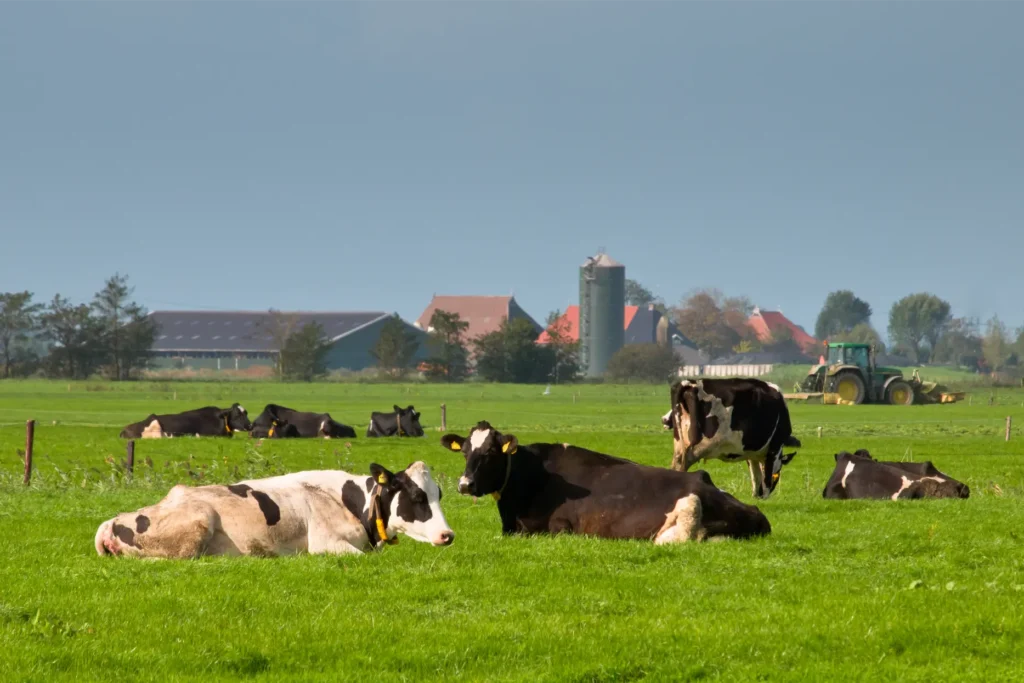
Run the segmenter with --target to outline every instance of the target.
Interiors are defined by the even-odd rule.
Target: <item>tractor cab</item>
[[[873,345],[862,343],[840,342],[826,342],[825,364],[814,365],[800,388],[807,392],[821,392],[825,403],[853,404],[886,402],[901,405],[911,405],[914,401],[914,393],[911,385],[902,379],[902,374],[898,369],[877,367],[875,363],[875,353]]]

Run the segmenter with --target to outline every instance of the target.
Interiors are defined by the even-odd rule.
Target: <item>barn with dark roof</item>
[[[389,318],[398,315],[379,311],[355,312],[187,311],[154,311],[149,315],[158,328],[152,351],[155,367],[186,366],[194,368],[242,369],[256,365],[274,365],[282,338],[311,322],[317,322],[323,327],[330,347],[327,357],[328,370],[361,370],[376,366],[370,351],[380,336],[381,330]],[[421,342],[414,360],[419,361],[426,357],[426,333],[402,320],[405,328]]]

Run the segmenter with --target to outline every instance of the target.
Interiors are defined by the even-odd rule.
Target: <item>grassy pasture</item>
[[[759,503],[774,527],[771,537],[754,541],[668,547],[574,537],[502,538],[493,500],[461,498],[454,489],[462,459],[439,446],[439,404],[447,403],[449,428],[462,434],[483,418],[522,441],[564,441],[667,467],[672,441],[658,421],[667,408],[667,387],[556,387],[545,397],[541,387],[167,383],[130,385],[3,382],[0,396],[0,680],[340,680],[630,681],[635,680],[1023,680],[1024,668],[1024,393],[1002,390],[994,407],[977,396],[973,405],[893,407],[790,405],[797,434],[804,444],[769,501]],[[309,468],[336,467],[364,473],[373,461],[398,469],[419,458],[430,464],[445,491],[444,511],[457,536],[450,548],[436,549],[408,540],[366,556],[147,562],[96,557],[91,538],[102,519],[157,501],[173,483],[219,482]],[[290,440],[256,445],[248,438],[139,441],[134,481],[123,478],[120,427],[154,412],[170,412],[235,400],[255,414],[269,401],[301,409],[327,410],[361,434],[351,441]],[[969,501],[831,502],[820,499],[837,450],[866,447],[877,457],[927,459],[972,487]],[[427,439],[362,439],[370,410],[389,410],[394,402],[423,410]],[[751,502],[747,469],[738,464],[708,463],[716,484]],[[34,484],[21,486],[24,420],[37,419]],[[1014,416],[1014,439],[1002,440],[1006,415]]]

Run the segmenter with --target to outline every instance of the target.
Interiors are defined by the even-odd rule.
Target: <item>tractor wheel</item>
[[[889,385],[886,392],[886,396],[887,402],[893,405],[912,405],[914,401],[914,393],[909,383],[903,380],[894,380]]]
[[[833,384],[835,392],[843,402],[848,402],[856,405],[863,403],[866,392],[864,381],[860,375],[851,371],[839,373]]]

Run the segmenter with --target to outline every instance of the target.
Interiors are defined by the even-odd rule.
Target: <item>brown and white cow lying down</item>
[[[876,461],[867,450],[859,450],[852,454],[845,451],[835,454],[836,466],[822,494],[825,499],[887,499],[896,500],[930,498],[969,498],[969,487],[936,469],[931,461],[917,462]]]
[[[396,533],[438,546],[450,545],[455,538],[440,507],[441,493],[424,462],[417,462],[394,474],[376,463],[370,466],[371,476],[356,475],[337,470],[303,471],[264,479],[243,481],[233,485],[174,486],[164,499],[152,506],[117,516],[101,524],[94,539],[97,554],[163,558],[193,558],[204,555],[247,555],[276,556],[300,553],[354,554],[397,541]]]
[[[645,465],[566,444],[519,444],[515,436],[499,433],[487,421],[479,422],[466,438],[450,433],[441,438],[442,445],[465,456],[466,466],[459,483],[459,493],[476,497],[492,494],[496,499],[504,534],[571,533],[618,539],[646,539],[662,544],[730,537],[739,538],[770,534],[770,523],[757,507],[745,504],[714,486],[706,472],[687,473]]]
[[[793,434],[788,407],[778,386],[754,378],[727,378],[677,381],[670,389],[670,411],[662,417],[662,424],[673,431],[674,442],[672,469],[687,471],[700,460],[747,461],[754,498],[769,498],[779,482],[782,467],[791,461],[795,453],[782,454],[783,447],[799,448],[802,444]]]

